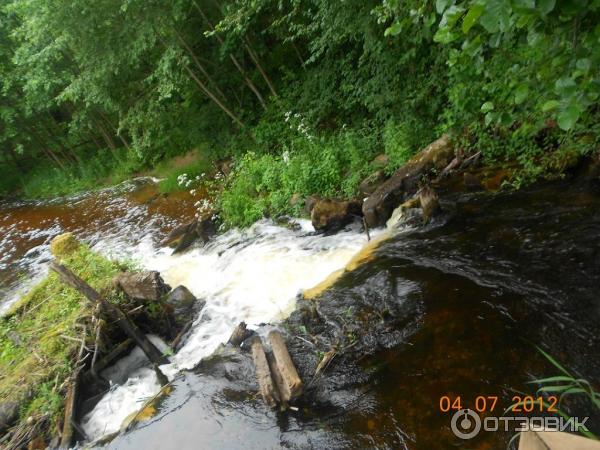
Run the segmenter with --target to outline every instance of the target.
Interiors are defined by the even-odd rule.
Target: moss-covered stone
[[[81,244],[73,235],[72,233],[68,232],[55,237],[50,244],[50,250],[53,255],[58,258],[63,258],[68,256],[78,250]]]

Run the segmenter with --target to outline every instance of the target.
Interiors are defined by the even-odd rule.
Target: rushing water
[[[244,448],[397,448],[413,450],[463,448],[484,450],[506,448],[510,433],[483,433],[472,441],[462,442],[450,433],[450,416],[438,410],[441,395],[462,396],[465,406],[472,407],[476,395],[496,395],[502,410],[510,405],[516,390],[535,393],[535,388],[525,383],[534,377],[557,375],[557,370],[540,356],[535,346],[543,347],[575,373],[597,385],[600,380],[600,302],[597,292],[600,281],[600,191],[597,185],[551,185],[521,192],[495,195],[457,195],[445,197],[446,221],[398,235],[383,242],[368,261],[342,276],[320,299],[323,305],[341,305],[384,303],[405,312],[410,329],[402,343],[361,361],[355,382],[330,390],[328,401],[305,405],[297,412],[281,414],[268,410],[248,387],[208,371],[176,372],[193,366],[225,339],[238,321],[245,320],[252,325],[284,318],[293,308],[297,294],[345,265],[366,240],[356,229],[327,237],[313,236],[306,221],[297,232],[262,221],[243,233],[231,230],[205,246],[176,257],[157,247],[156,240],[176,222],[192,217],[192,197],[158,198],[152,185],[141,181],[121,189],[75,199],[46,203],[6,205],[0,210],[3,258],[2,284],[6,292],[14,292],[21,274],[42,273],[48,239],[64,230],[72,230],[105,253],[136,258],[146,267],[160,270],[171,285],[184,284],[208,303],[195,324],[192,336],[164,369],[173,380],[174,390],[159,406],[158,415],[108,444],[113,449]],[[113,379],[120,381],[82,423],[91,438],[119,428],[122,419],[159,389],[153,374],[134,353],[128,360],[136,369],[127,376],[115,369]],[[591,414],[588,404],[571,405],[579,414]],[[335,362],[328,371],[339,379],[356,376],[337,372]],[[592,414],[592,431],[599,431],[598,417]],[[349,310],[339,310],[340,320]]]

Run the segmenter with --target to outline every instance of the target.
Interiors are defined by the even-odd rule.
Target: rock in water
[[[328,199],[324,199],[316,202],[311,212],[311,219],[313,227],[318,231],[337,231],[354,220],[361,215],[361,211],[360,202],[353,200],[347,201]]]
[[[116,288],[121,290],[128,296],[133,299],[151,301],[158,301],[172,289],[163,280],[158,271],[144,271],[144,272],[134,273],[127,272],[116,275],[113,279],[113,284]]]
[[[206,303],[204,300],[199,300],[184,286],[180,285],[167,294],[165,302],[173,308],[173,316],[175,320],[179,325],[183,326],[191,319],[193,315],[201,311]]]
[[[436,214],[440,211],[439,203],[439,199],[437,194],[433,188],[428,186],[423,188],[422,188],[419,194],[419,199],[423,214],[423,222],[426,223]]]
[[[442,170],[453,156],[453,149],[448,134],[443,136],[418,153],[403,166],[396,171],[392,177],[385,182],[364,202],[362,209],[367,225],[371,227],[383,225],[390,216],[395,207],[402,202],[406,195],[416,191],[423,176],[435,168]]]
[[[173,254],[178,253],[188,248],[192,243],[198,239],[201,239],[205,243],[215,234],[217,229],[216,222],[211,213],[205,217],[199,219],[195,219],[188,223],[177,227],[170,232],[167,236],[160,244],[164,246],[168,246],[175,247]]]

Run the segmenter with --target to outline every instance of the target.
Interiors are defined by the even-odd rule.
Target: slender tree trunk
[[[118,129],[107,116],[103,112],[99,111],[100,116],[103,118],[104,122],[112,128],[114,133],[128,150],[130,150],[130,145],[126,138],[120,134]]]
[[[220,89],[217,84],[209,74],[201,63],[193,50],[184,39],[181,34],[174,30],[175,33],[182,45],[188,53],[194,62],[196,66],[208,81],[209,83],[219,95],[223,101],[226,101],[227,99],[224,93]]]
[[[55,161],[59,168],[64,170],[67,168],[64,164],[52,150],[51,148],[44,143],[40,136],[37,132],[34,127],[26,126],[30,133],[34,139],[38,144],[42,152],[50,159]]]
[[[303,59],[299,50],[295,42],[293,41],[292,40],[291,44],[294,50],[303,69],[306,70],[306,65],[304,59]]]
[[[186,70],[190,76],[196,83],[204,93],[220,107],[235,123],[243,129],[246,127],[237,116],[230,110],[217,98],[207,88],[202,82],[190,68],[186,66]]]
[[[230,53],[229,56],[232,62],[236,68],[242,76],[246,84],[249,88],[255,95],[264,109],[266,109],[266,104],[264,99],[262,95],[248,76],[242,66],[234,55]],[[197,3],[196,1],[193,1],[193,4],[200,14],[202,18],[207,24],[211,31],[215,30],[213,25],[204,12]],[[221,46],[225,44],[219,34],[215,33],[215,37],[218,41]]]
[[[246,36],[244,39],[245,43],[245,47],[249,54],[252,60],[264,79],[274,97],[278,97],[278,96],[270,79],[260,63],[257,56],[251,47],[249,39]]]

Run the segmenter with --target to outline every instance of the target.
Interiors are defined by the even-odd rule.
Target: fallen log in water
[[[255,367],[256,375],[259,385],[260,392],[266,404],[270,407],[274,407],[279,403],[282,410],[287,410],[289,407],[289,402],[299,396],[302,392],[303,385],[289,354],[284,339],[280,332],[276,331],[270,331],[268,338],[272,349],[272,353],[266,354],[260,337],[256,336],[252,339],[251,349]]]
[[[100,306],[105,313],[130,337],[134,340],[152,363],[161,365],[169,363],[168,359],[137,327],[122,310],[115,305],[109,302],[83,280],[73,273],[66,267],[55,261],[50,262],[50,268],[57,273],[62,281],[80,292],[91,302]]]
[[[261,395],[266,404],[270,407],[275,407],[277,403],[280,399],[279,394],[274,384],[262,342],[258,336],[252,342],[251,349],[255,367],[256,375],[259,385]]]
[[[299,396],[302,392],[303,384],[292,361],[283,338],[280,332],[275,330],[270,332],[268,336],[272,349],[275,362],[280,373],[283,383],[282,397],[289,401]]]

